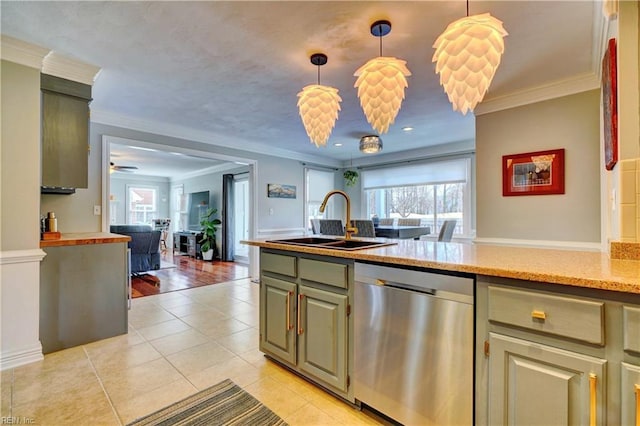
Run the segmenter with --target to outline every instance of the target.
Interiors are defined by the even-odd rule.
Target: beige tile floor
[[[112,338],[46,355],[43,361],[4,371],[0,374],[0,420],[44,425],[122,425],[223,380],[229,378],[263,403],[291,425],[333,425],[380,424],[374,416],[356,410],[267,359],[258,350],[258,310],[259,286],[247,279],[134,299],[129,314],[129,334]]]

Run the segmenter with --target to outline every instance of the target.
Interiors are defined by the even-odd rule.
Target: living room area
[[[238,242],[247,237],[249,225],[249,165],[234,162],[165,150],[146,142],[105,136],[102,143],[109,154],[109,170],[104,191],[109,194],[105,218],[112,233],[131,236],[130,249],[131,294],[133,298],[219,283],[249,277],[247,248]],[[209,228],[207,239],[203,238],[208,222]],[[223,206],[228,214],[222,218]],[[211,251],[201,249],[203,245]]]

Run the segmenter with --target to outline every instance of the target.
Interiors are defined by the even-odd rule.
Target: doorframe
[[[104,134],[101,138],[102,142],[102,209],[101,226],[102,232],[109,232],[109,214],[110,176],[109,178],[111,144],[127,145],[173,152],[188,155],[235,163],[239,165],[247,165],[249,169],[249,199],[251,204],[249,208],[249,238],[254,240],[257,230],[257,217],[256,210],[258,193],[257,189],[258,183],[258,160],[244,157],[234,156],[212,152],[192,149],[171,145],[150,142],[108,135]],[[249,254],[249,260],[250,276],[257,277],[258,265],[258,250],[254,247],[250,247]]]

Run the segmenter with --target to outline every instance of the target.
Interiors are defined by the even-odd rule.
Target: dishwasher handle
[[[436,295],[436,289],[427,288],[413,285],[404,283],[381,279],[375,279],[375,285],[388,287],[417,292],[429,295]]]

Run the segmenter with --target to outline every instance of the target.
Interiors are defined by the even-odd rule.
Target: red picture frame
[[[616,38],[609,39],[607,48],[602,61],[602,90],[604,137],[604,146],[605,166],[606,170],[612,170],[617,162],[618,158],[618,127],[617,104],[617,67]]]
[[[564,149],[550,150],[508,155],[502,156],[503,176],[503,196],[565,194]]]

